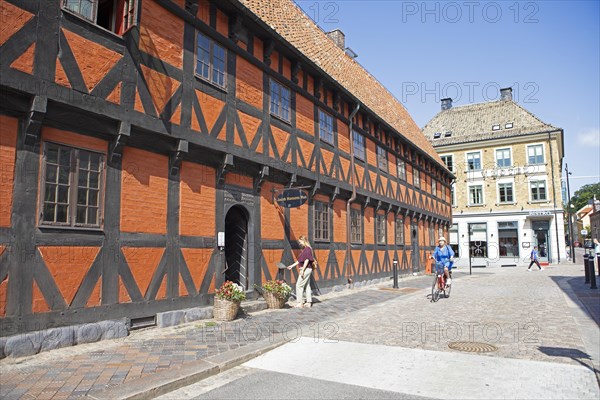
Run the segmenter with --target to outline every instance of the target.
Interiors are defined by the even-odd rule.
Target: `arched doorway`
[[[245,209],[240,206],[233,206],[227,213],[225,220],[225,257],[226,261],[225,270],[225,279],[240,284],[246,291],[248,287],[248,215]]]

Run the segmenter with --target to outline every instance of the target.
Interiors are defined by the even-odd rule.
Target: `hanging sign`
[[[306,192],[300,189],[286,189],[278,196],[276,200],[279,205],[286,208],[292,208],[299,207],[304,204],[308,200],[308,196]]]

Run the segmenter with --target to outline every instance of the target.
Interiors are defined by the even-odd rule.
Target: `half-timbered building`
[[[446,233],[451,219],[450,186],[452,176],[402,105],[346,51],[339,31],[335,42],[290,0],[38,0],[2,0],[0,38],[0,323],[2,335],[113,318],[146,319],[164,311],[210,304],[215,290],[225,279],[237,281],[252,295],[253,286],[277,275],[277,262],[292,263],[299,235],[309,235],[320,266],[315,275],[320,287],[389,276],[395,258],[402,274],[421,271],[438,235]],[[298,208],[282,208],[275,202],[282,188],[303,187],[309,200]]]

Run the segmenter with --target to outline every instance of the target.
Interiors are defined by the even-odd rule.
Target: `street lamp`
[[[568,205],[567,207],[568,211],[569,233],[570,243],[570,247],[571,255],[573,263],[577,262],[576,261],[575,254],[573,242],[574,241],[573,232],[571,209],[573,206],[571,203],[570,189],[569,182],[569,176],[571,173],[568,169],[568,164],[565,164],[565,168],[567,185]]]

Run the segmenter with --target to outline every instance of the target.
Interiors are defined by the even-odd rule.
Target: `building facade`
[[[563,206],[561,195],[561,176],[563,153],[563,130],[544,123],[512,100],[512,88],[501,89],[500,100],[478,104],[453,107],[451,99],[442,99],[442,109],[424,128],[424,132],[456,179],[452,186],[453,225],[450,230],[449,241],[459,256],[457,265],[479,267],[522,265],[529,262],[529,255],[533,246],[538,246],[541,261],[545,263],[557,263],[566,258],[564,229]]]
[[[298,251],[297,238],[304,233],[314,245],[320,268],[314,273],[321,287],[391,275],[393,259],[398,260],[401,274],[422,270],[439,234],[445,234],[451,222],[450,187],[452,176],[402,105],[344,50],[343,35],[330,40],[292,1],[117,0],[113,1],[8,0],[0,2],[3,25],[1,32],[0,173],[0,335],[113,318],[128,318],[133,322],[152,318],[159,312],[211,303],[216,288],[226,279],[240,283],[252,298],[254,285],[277,276],[277,262],[291,263]],[[303,188],[309,200],[298,208],[280,208],[275,199],[288,187]],[[288,282],[295,281],[295,273],[285,272]]]

